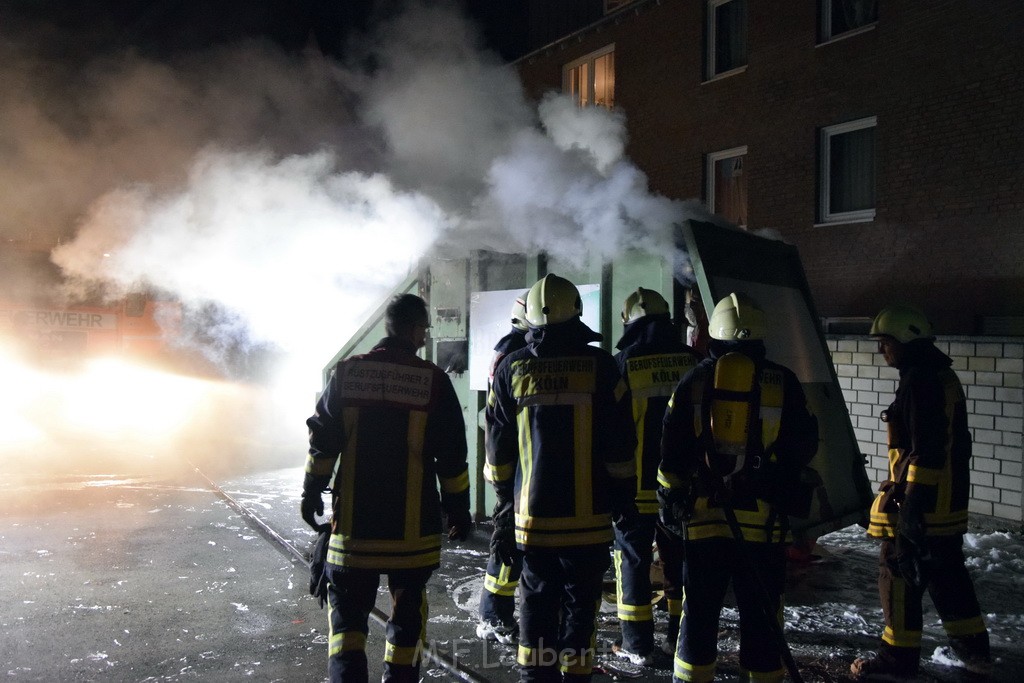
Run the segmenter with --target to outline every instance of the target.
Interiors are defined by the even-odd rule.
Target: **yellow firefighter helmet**
[[[623,324],[629,324],[647,315],[657,315],[670,313],[669,305],[662,295],[654,290],[638,287],[636,291],[631,293],[625,300],[621,316]]]
[[[869,334],[874,337],[887,336],[894,338],[901,343],[905,343],[918,339],[934,340],[933,328],[923,312],[913,307],[901,304],[892,304],[882,309],[874,319]]]
[[[578,290],[574,284],[568,280],[553,274],[548,274],[532,286],[526,298],[526,318],[530,327],[539,328],[560,323],[582,315],[582,301]]]
[[[733,292],[718,302],[713,311],[709,323],[709,334],[712,339],[727,341],[764,340],[766,329],[766,317],[763,311],[751,297],[741,292]]]

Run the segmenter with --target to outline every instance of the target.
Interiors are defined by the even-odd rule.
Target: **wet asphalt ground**
[[[107,470],[76,471],[72,466],[59,477],[12,476],[0,469],[0,675],[15,681],[326,681],[326,613],[308,593],[308,571],[303,558],[313,537],[297,514],[302,471],[299,467],[209,476],[186,463],[157,471],[148,466],[130,467],[121,461]],[[797,624],[786,632],[805,681],[841,681],[853,656],[876,647],[879,629],[874,554],[847,547],[829,548],[826,538],[821,558],[813,564],[791,567],[787,604],[795,609]],[[428,659],[420,670],[425,681],[516,681],[513,648],[479,641],[474,634],[489,528],[483,523],[467,543],[446,544],[442,564],[429,583]],[[659,654],[653,666],[600,668],[595,679],[671,680],[671,658]],[[1024,649],[1008,635],[993,643],[1000,663],[993,681],[1017,681],[1024,668]],[[722,680],[735,680],[737,623],[728,609],[723,612],[720,639]],[[618,627],[612,604],[603,604],[598,633],[599,666],[616,661],[609,653]],[[832,613],[834,600],[849,602],[863,629],[809,617],[803,629],[800,614]],[[384,639],[381,623],[372,621],[367,645],[371,680],[379,680]],[[1012,578],[986,588],[980,584],[983,601],[1018,600],[1021,586]],[[921,679],[927,681],[973,680],[960,670],[927,665]],[[377,605],[379,615],[389,612],[388,594],[382,585]],[[926,648],[942,636],[931,627],[926,634]],[[655,623],[663,634],[667,616],[658,610]]]

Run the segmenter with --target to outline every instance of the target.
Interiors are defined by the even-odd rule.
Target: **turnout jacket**
[[[506,356],[495,373],[485,414],[487,429],[485,479],[495,487],[499,508],[514,510],[516,544],[521,548],[563,548],[609,543],[612,539],[612,514],[633,511],[636,486],[635,444],[628,392],[611,354],[588,343],[601,338],[577,319],[528,332],[527,347]]]
[[[507,355],[526,346],[526,331],[524,331],[514,328],[500,339],[494,347],[494,351],[489,372],[488,383],[492,382],[496,369]]]
[[[441,513],[469,511],[469,487],[466,440],[462,409],[449,378],[439,367],[418,357],[411,343],[390,336],[378,343],[370,352],[339,361],[317,403],[314,415],[307,420],[309,443],[304,490],[320,492],[330,484],[333,471],[331,537],[327,561],[330,566],[386,570],[439,566],[442,528]]]
[[[636,501],[638,511],[643,514],[657,514],[659,506],[656,495],[658,470],[661,459],[661,440],[662,424],[669,398],[682,377],[700,361],[700,355],[680,340],[679,333],[669,315],[647,315],[627,325],[617,347],[620,351],[615,357],[632,398],[632,413],[637,441],[635,453],[637,464],[638,489]]]
[[[808,412],[802,385],[790,369],[765,359],[763,342],[725,342],[713,340],[709,347],[710,356],[683,377],[671,397],[664,417],[659,485],[682,493],[684,498],[693,501],[692,515],[685,524],[689,540],[734,537],[722,509],[723,500],[733,508],[744,540],[756,542],[782,542],[787,540],[788,526],[784,512],[787,500],[803,469],[815,455],[818,443],[817,420]],[[760,396],[753,424],[754,433],[760,432],[759,444],[753,435],[747,455],[747,465],[726,480],[712,473],[707,463],[710,435],[704,433],[710,384],[714,384],[716,366],[728,352],[738,352],[752,360]]]
[[[952,360],[926,339],[906,343],[899,368],[900,378],[893,403],[881,414],[888,431],[889,477],[881,485],[871,509],[868,535],[895,539],[900,507],[911,488],[919,508],[924,512],[925,532],[927,536],[945,536],[965,533],[967,529],[972,445],[967,420],[965,393],[956,374],[951,368]]]

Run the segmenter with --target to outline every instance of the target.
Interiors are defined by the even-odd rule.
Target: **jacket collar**
[[[556,355],[564,351],[568,351],[603,339],[603,336],[587,327],[578,316],[567,321],[542,328],[531,328],[527,333],[526,340],[532,353],[536,355]]]
[[[401,337],[388,336],[383,338],[375,345],[374,350],[382,349],[383,350],[395,350],[407,352],[415,355],[417,351],[413,343],[408,340]]]
[[[623,334],[615,347],[621,350],[638,343],[650,344],[658,342],[666,342],[679,339],[676,333],[676,329],[668,313],[659,315],[648,315],[625,325]]]
[[[766,349],[763,340],[754,340],[728,341],[712,339],[708,344],[708,351],[711,358],[716,359],[729,353],[734,352],[740,353],[750,358],[755,361],[763,361],[766,357]]]
[[[912,368],[927,368],[940,369],[950,367],[952,363],[952,359],[937,348],[931,340],[919,339],[904,343],[903,354],[898,367],[901,377]]]

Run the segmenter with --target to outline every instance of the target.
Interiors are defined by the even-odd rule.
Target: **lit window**
[[[610,108],[614,106],[615,69],[614,64],[614,44],[568,64],[563,68],[563,89],[570,94],[579,106],[601,105]]]
[[[823,42],[850,32],[873,25],[877,20],[877,0],[820,0],[821,38]]]
[[[745,67],[747,63],[747,0],[708,0],[707,13],[707,75],[709,79],[719,75]]]
[[[820,218],[822,222],[844,222],[872,220],[875,215],[876,158],[875,145],[876,117],[869,117],[822,129],[820,143]]]
[[[707,183],[706,193],[707,205],[712,212],[739,226],[747,226],[747,182],[743,170],[747,147],[743,146],[714,153],[707,155],[707,167],[706,171]]]

